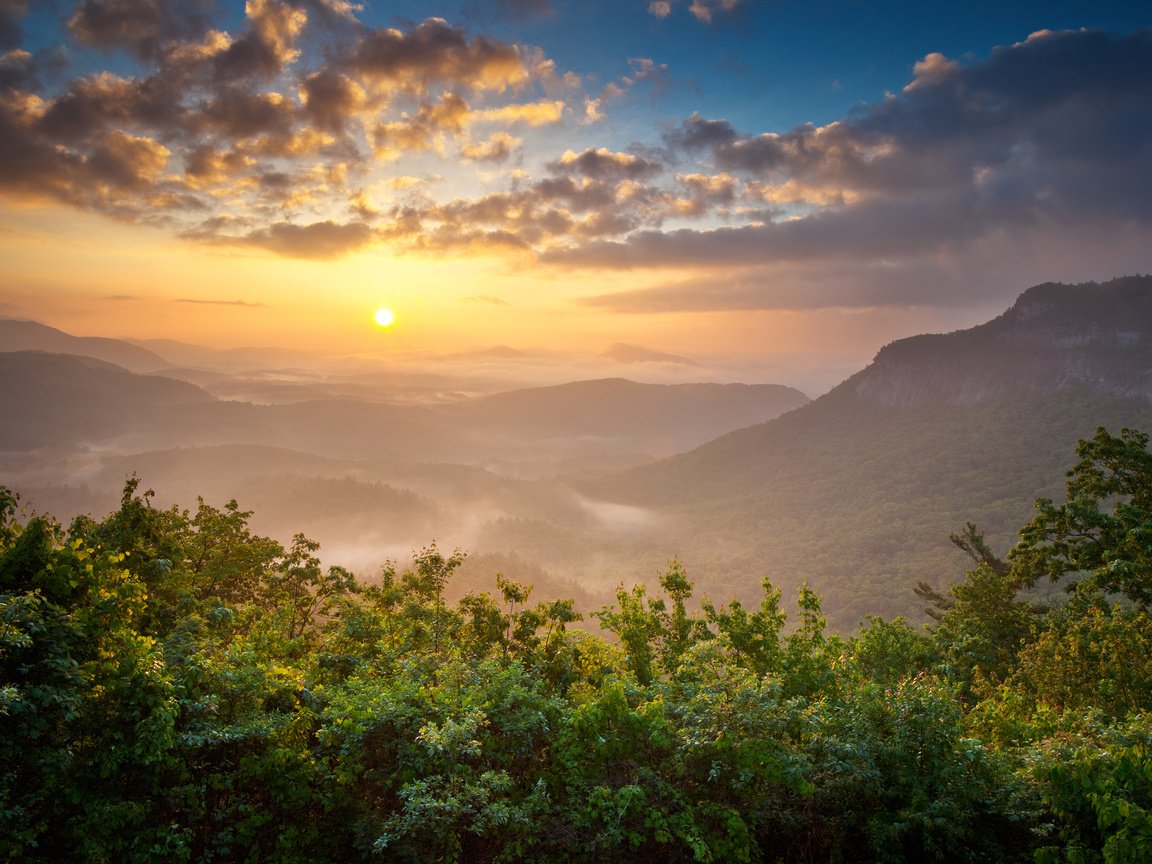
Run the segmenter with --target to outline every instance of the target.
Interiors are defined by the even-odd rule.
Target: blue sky
[[[347,0],[169,0],[0,0],[0,232],[24,262],[0,298],[0,313],[50,318],[78,305],[50,304],[62,265],[103,268],[68,231],[116,234],[107,243],[176,244],[220,291],[218,332],[243,308],[279,308],[264,281],[250,277],[257,261],[310,262],[343,287],[341,314],[375,290],[372,273],[388,274],[395,304],[429,309],[420,337],[426,343],[461,339],[460,315],[469,317],[476,343],[604,339],[648,343],[654,355],[752,355],[790,332],[804,333],[810,357],[843,345],[847,313],[858,336],[843,369],[904,331],[967,325],[1038,281],[1099,279],[1152,268],[1152,11],[1147,3],[889,3],[729,0],[354,2]],[[126,285],[116,313],[125,322],[126,297],[156,300],[157,286]],[[110,262],[104,283],[131,279]],[[57,253],[36,257],[28,238]],[[103,320],[89,297],[88,321]]]

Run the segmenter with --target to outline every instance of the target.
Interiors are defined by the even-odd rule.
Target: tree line
[[[0,856],[28,862],[682,861],[687,862],[1143,862],[1152,859],[1152,461],[1145,433],[1100,431],[1079,445],[1062,504],[1043,499],[1007,556],[999,557],[971,524],[952,539],[973,561],[965,581],[946,591],[917,586],[933,622],[928,628],[872,617],[852,636],[828,632],[817,594],[802,587],[790,621],[778,590],[766,580],[758,606],[695,597],[690,576],[674,561],[654,586],[621,587],[614,603],[583,619],[570,600],[531,601],[531,588],[497,575],[496,590],[448,602],[445,590],[464,557],[431,546],[368,582],[319,561],[317,544],[298,534],[288,546],[253,533],[239,504],[160,509],[132,478],[115,513],[62,525],[46,515],[23,516],[14,493],[0,488]]]

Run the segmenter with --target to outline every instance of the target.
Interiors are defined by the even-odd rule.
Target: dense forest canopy
[[[794,620],[787,620],[780,592],[766,580],[758,605],[694,596],[691,576],[674,561],[654,588],[621,587],[614,602],[584,621],[571,601],[532,602],[531,587],[496,575],[496,590],[449,601],[447,588],[465,556],[431,546],[368,582],[320,562],[317,545],[300,534],[288,546],[255,534],[239,504],[163,509],[132,479],[116,512],[63,525],[46,516],[23,516],[14,493],[0,490],[0,856],[23,861],[766,861],[933,861],[1143,862],[1152,858],[1152,462],[1146,434],[1101,431],[1080,444],[1063,503],[1042,499],[1012,550],[1000,558],[972,524],[952,538],[974,563],[965,581],[946,591],[919,586],[934,622],[927,630],[875,617],[852,636],[828,633],[818,595],[801,587]],[[1038,585],[1063,588],[1044,603]]]

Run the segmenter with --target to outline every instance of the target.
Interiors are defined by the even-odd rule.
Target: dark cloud
[[[335,132],[342,132],[351,118],[355,117],[364,104],[366,99],[363,89],[355,82],[346,76],[328,69],[323,69],[306,78],[301,87],[301,92],[304,99],[304,112],[311,122],[319,128]]]
[[[711,213],[724,212],[737,202],[740,189],[738,179],[728,174],[713,175],[699,174],[679,174],[676,178],[683,196],[676,201],[676,211],[678,215],[689,216],[701,216]]]
[[[451,27],[444,19],[430,18],[406,33],[386,27],[367,32],[346,61],[349,69],[378,85],[391,88],[423,90],[433,83],[449,83],[478,88],[497,90],[526,81],[529,73],[516,46],[485,37],[468,38],[463,28]]]
[[[740,136],[727,120],[706,119],[696,112],[683,121],[680,126],[665,133],[663,138],[670,146],[690,151],[697,151],[715,149],[733,143]]]
[[[69,200],[68,190],[71,185],[71,179],[79,170],[82,161],[77,157],[52,148],[46,148],[32,129],[36,121],[35,106],[28,97],[20,94],[6,95],[0,92],[0,188],[9,193],[36,198],[53,198]]]
[[[594,145],[561,153],[526,153],[524,140],[506,130],[578,119],[571,106],[589,100],[588,81],[562,73],[538,50],[476,35],[435,17],[407,27],[371,29],[356,21],[357,4],[338,0],[247,0],[244,29],[231,35],[211,26],[206,16],[224,7],[202,0],[78,0],[67,22],[74,43],[130,53],[115,69],[43,86],[37,59],[19,49],[0,54],[0,192],[10,197],[49,199],[123,218],[173,225],[191,240],[258,247],[286,256],[327,259],[379,242],[410,250],[527,254],[559,267],[687,267],[715,273],[736,268],[854,266],[909,273],[928,258],[971,254],[1002,238],[1066,237],[1088,224],[1148,232],[1152,219],[1152,30],[1123,37],[1097,32],[1041,33],[978,60],[929,55],[916,64],[909,86],[825,126],[803,125],[777,132],[739,131],[727,120],[692,115],[662,134],[663,149],[630,144],[625,152]],[[427,172],[433,157],[515,166],[504,175],[476,171],[491,192],[449,200],[385,182],[380,164],[412,156],[426,163],[406,164],[392,174]],[[604,99],[642,81],[666,81],[666,69],[650,60],[632,59],[630,76],[596,87]],[[737,291],[712,288],[721,303],[783,302],[760,279]],[[684,1],[678,8],[704,18],[736,6],[728,0]],[[495,11],[531,15],[551,8],[545,0],[510,0]],[[25,3],[0,0],[0,25],[19,22]],[[322,219],[338,208],[371,221],[292,223],[295,218]],[[659,302],[689,303],[685,292],[668,286]]]
[[[873,202],[853,208],[828,210],[805,218],[707,230],[642,231],[620,242],[599,242],[547,255],[548,260],[594,266],[631,267],[650,265],[700,267],[727,267],[760,263],[805,262],[816,260],[867,260],[878,257],[918,254],[925,249],[962,245],[985,230],[979,213],[966,203],[942,196],[933,199],[926,196]]]
[[[213,57],[215,77],[218,82],[234,82],[249,79],[272,79],[299,56],[296,43],[307,22],[307,12],[295,3],[278,0],[247,0],[245,8],[249,24],[248,31]]]
[[[215,4],[212,0],[81,0],[68,22],[69,31],[80,43],[103,49],[124,49],[140,57],[148,58],[156,56],[163,43],[193,38],[203,33]]]
[[[374,230],[362,223],[350,223],[342,224],[326,221],[303,225],[281,222],[241,235],[231,235],[217,230],[226,226],[218,222],[207,224],[196,231],[187,233],[187,238],[220,245],[249,246],[261,248],[285,257],[320,260],[338,258],[371,244],[375,238]]]
[[[676,197],[658,188],[625,178],[610,180],[568,176],[552,176],[508,191],[498,192],[471,199],[463,198],[444,203],[418,202],[394,211],[387,232],[390,239],[410,248],[447,247],[476,248],[478,236],[497,240],[499,247],[545,253],[545,260],[572,262],[566,257],[588,239],[622,236],[642,226],[657,226],[668,213],[676,212]]]
[[[986,62],[965,66],[933,54],[917,65],[915,78],[904,91],[826,127],[804,125],[784,133],[737,137],[725,121],[705,121],[695,115],[666,137],[669,143],[686,150],[710,149],[717,167],[756,176],[778,184],[791,181],[818,192],[834,188],[855,197],[893,196],[946,190],[978,200],[990,217],[1003,208],[1010,216],[1029,207],[1070,218],[1113,207],[1143,219],[1152,214],[1146,183],[1152,149],[1152,30],[1121,38],[1098,32],[1039,33],[1023,43],[996,49]]]
[[[588,148],[579,154],[569,151],[559,158],[547,164],[548,170],[555,174],[577,174],[596,179],[632,179],[636,180],[654,177],[663,171],[663,165],[635,155],[610,151],[606,148]]]
[[[8,50],[17,48],[22,44],[23,32],[20,22],[27,12],[28,6],[27,0],[0,0],[0,50]]]
[[[253,93],[240,90],[228,89],[221,92],[203,107],[202,120],[209,129],[232,141],[249,138],[259,135],[269,135],[282,138],[291,135],[295,124],[296,110],[294,103],[275,92]]]
[[[602,267],[677,266],[720,269],[764,265],[882,267],[898,283],[904,271],[926,273],[925,257],[954,257],[992,246],[1005,255],[1004,235],[1050,249],[1088,225],[1134,226],[1147,237],[1152,218],[1152,30],[1121,37],[1080,31],[1036,34],[1023,43],[996,49],[986,61],[965,65],[933,54],[918,63],[910,86],[827,127],[801,126],[780,134],[739,135],[728,122],[692,116],[664,136],[667,144],[685,155],[709,156],[715,168],[742,177],[746,225],[698,230],[639,231],[624,238],[548,250],[543,258],[563,264]],[[601,298],[604,304],[650,309],[747,308],[844,303],[841,293],[802,292],[784,299],[764,280],[724,287],[723,280]],[[700,213],[734,212],[740,201],[735,184],[718,182],[721,175],[679,175],[677,179],[698,193]],[[903,302],[901,292],[878,283],[868,302]]]
[[[926,269],[918,269],[911,278],[904,274],[876,274],[865,265],[852,267],[851,271],[821,268],[817,273],[785,273],[769,268],[748,268],[676,282],[652,288],[589,296],[578,301],[581,305],[626,313],[651,313],[774,310],[809,310],[829,308],[864,309],[880,306],[950,305],[967,296],[954,279],[938,281],[925,290]]]
[[[106,72],[73,81],[66,92],[50,102],[37,124],[37,131],[61,143],[75,143],[109,127],[155,128],[161,135],[167,136],[178,132],[184,118],[178,91],[162,78],[122,78]]]
[[[0,89],[13,88],[27,85],[33,78],[35,66],[33,55],[26,51],[15,49],[0,55]]]
[[[125,190],[138,191],[153,185],[166,164],[170,154],[163,146],[150,139],[132,136],[117,130],[103,136],[93,149],[86,163],[91,177],[102,183]]]

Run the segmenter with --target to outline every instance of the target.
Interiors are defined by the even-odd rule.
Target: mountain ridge
[[[673,508],[675,521],[667,535],[682,563],[715,580],[725,592],[753,599],[757,586],[748,574],[765,575],[789,591],[807,579],[828,600],[830,622],[849,630],[866,614],[918,616],[918,602],[910,590],[920,579],[943,586],[961,577],[965,562],[947,537],[973,520],[1005,549],[1030,514],[1035,497],[1060,495],[1059,476],[1074,460],[1075,441],[1092,436],[1098,426],[1152,428],[1148,374],[1152,364],[1152,277],[1129,277],[1120,282],[1030,289],[1004,315],[968,330],[914,337],[885,346],[870,364],[819,398],[776,419],[725,434],[685,454],[589,480],[582,490],[604,500],[640,508]],[[1044,327],[1053,335],[1022,338],[1021,329]]]
[[[120,366],[132,372],[143,373],[162,371],[172,365],[163,357],[144,347],[122,340],[103,337],[75,336],[53,327],[31,320],[0,318],[0,353],[9,353],[17,351],[34,351],[90,357]]]

